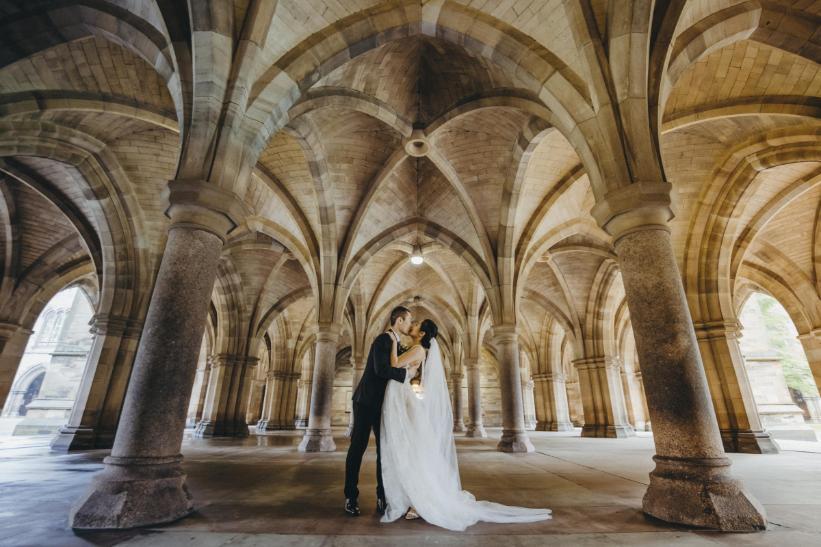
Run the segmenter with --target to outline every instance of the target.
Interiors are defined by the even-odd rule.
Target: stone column
[[[59,451],[82,450],[96,448],[110,448],[113,443],[125,390],[124,378],[130,374],[143,324],[138,321],[131,321],[127,318],[98,313],[92,320],[91,332],[96,335],[68,422],[51,442],[52,450]]]
[[[493,328],[493,338],[499,357],[499,376],[501,395],[503,426],[502,437],[497,446],[497,450],[505,452],[521,452],[528,453],[536,450],[530,441],[525,429],[519,360],[518,335],[515,326],[507,325],[501,325]]]
[[[656,449],[655,465],[643,503],[644,512],[665,521],[729,531],[750,531],[764,529],[767,523],[763,508],[730,473],[731,462],[725,455],[690,314],[672,244],[668,222],[672,215],[669,206],[670,184],[635,183],[610,193],[592,211],[601,226],[613,236],[645,384]]]
[[[302,452],[318,452],[335,451],[331,425],[332,402],[337,342],[340,334],[338,325],[332,324],[319,324],[317,328],[315,347],[315,360],[311,393],[310,411],[307,431],[298,448]]]
[[[25,350],[29,339],[33,331],[16,324],[8,323],[0,323],[0,408],[4,407],[21,359]]]
[[[573,431],[574,427],[570,420],[570,412],[568,403],[566,381],[565,376],[561,374],[545,373],[533,375],[535,389],[534,391],[537,420],[536,431]]]
[[[226,233],[234,225],[227,213],[215,213],[213,208],[234,205],[231,195],[202,183],[192,184],[176,181],[171,183],[171,225],[136,356],[113,448],[102,472],[95,477],[89,489],[72,509],[69,519],[71,527],[79,529],[121,529],[165,523],[181,518],[192,511],[192,500],[185,483],[180,451],[189,399],[193,384],[209,302]],[[207,207],[189,204],[194,195],[201,203],[211,201]]]
[[[644,385],[641,372],[637,370],[634,375],[639,388],[640,401],[644,417],[644,421],[643,430],[648,432],[652,430],[651,425],[650,417]]]
[[[574,360],[573,365],[578,372],[584,413],[584,424],[581,437],[621,438],[628,437],[635,435],[632,426],[628,423],[623,392],[620,375],[620,361],[614,357],[594,357]]]
[[[246,384],[246,378],[252,375],[259,358],[241,355],[227,354],[219,354],[209,357],[210,373],[202,420],[196,426],[194,436],[199,438],[220,437],[247,437],[249,433],[246,421],[247,397],[250,391],[242,386]]]
[[[355,391],[364,372],[364,368],[365,364],[364,359],[361,355],[357,357],[352,357],[353,376],[352,379],[352,396]],[[352,434],[354,421],[354,416],[353,411],[350,414],[349,424],[345,436],[348,437]]]
[[[298,396],[294,424],[297,429],[306,429],[308,424],[308,419],[310,404],[310,394],[312,381],[301,378],[298,382]]]
[[[478,357],[473,359],[465,359],[465,366],[467,373],[469,422],[465,435],[468,437],[475,437],[486,438],[487,434],[483,425],[481,395],[481,377]]]
[[[283,378],[283,394],[282,405],[280,405],[280,418],[279,416],[280,429],[285,430],[295,430],[295,415],[297,396],[297,386],[299,378],[299,373],[292,373],[284,373]]]
[[[728,321],[700,322],[695,324],[695,330],[714,406],[725,451],[757,454],[778,453],[779,449],[761,423],[738,342],[741,330],[740,325],[736,320]]]
[[[454,422],[453,431],[457,433],[465,432],[466,430],[464,423],[462,386],[464,374],[461,370],[457,372],[453,372],[451,376],[453,387],[453,418]]]
[[[264,400],[266,380],[255,379],[250,382],[249,389],[248,404],[246,414],[246,424],[249,425],[255,424],[261,418],[262,414],[261,408]]]
[[[263,404],[262,414],[256,426],[257,433],[269,430],[274,428],[276,419],[275,418],[276,411],[275,400],[275,391],[277,382],[276,371],[269,370],[266,375],[265,394]]]
[[[523,392],[524,422],[526,430],[536,430],[536,425],[535,409],[534,388],[535,385],[533,379],[528,379],[522,383],[524,384],[522,388]]]
[[[799,334],[798,338],[802,345],[817,388],[821,393],[821,328],[817,328],[807,333],[803,333]]]
[[[203,355],[198,358],[202,360],[202,366],[198,368],[196,374],[201,376],[200,386],[196,396],[196,400],[191,402],[189,409],[189,420],[193,420],[191,424],[194,428],[202,419],[205,408],[205,403],[210,377],[210,366],[207,354]],[[190,412],[193,406],[193,413]]]

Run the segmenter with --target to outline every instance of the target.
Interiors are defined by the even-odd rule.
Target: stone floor
[[[338,453],[301,455],[295,449],[300,437],[285,433],[237,440],[186,440],[184,447],[189,484],[197,505],[195,514],[168,526],[136,531],[74,534],[67,526],[68,508],[101,467],[102,451],[80,454],[51,454],[43,437],[0,437],[0,545],[19,546],[134,545],[248,546],[257,545],[446,545],[637,545],[821,545],[821,455],[797,447],[776,455],[733,455],[736,471],[768,510],[770,530],[756,534],[719,534],[675,527],[644,517],[639,508],[651,466],[652,438],[646,437],[627,439],[583,439],[562,434],[536,433],[532,437],[538,452],[529,456],[501,454],[494,450],[495,440],[457,439],[463,485],[479,497],[509,504],[553,508],[554,520],[526,525],[477,524],[462,534],[448,532],[419,521],[380,524],[374,512],[374,455],[371,449],[363,467],[362,518],[345,518],[340,506],[346,440],[338,438]]]

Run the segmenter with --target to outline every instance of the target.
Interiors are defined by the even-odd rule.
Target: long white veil
[[[452,411],[441,354],[437,341],[433,339],[422,369],[422,377],[419,394],[411,389],[409,377],[404,384],[392,381],[388,383],[383,405],[380,441],[383,482],[389,507],[381,521],[390,522],[402,517],[411,505],[427,522],[452,530],[462,530],[479,521],[496,522],[532,522],[551,518],[550,510],[513,507],[485,501],[476,501],[473,495],[461,488],[453,430]]]

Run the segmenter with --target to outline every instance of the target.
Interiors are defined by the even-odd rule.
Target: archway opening
[[[786,309],[773,297],[756,291],[747,300],[742,308],[739,319],[744,328],[744,335],[739,342],[757,409],[763,425],[773,437],[782,441],[818,441],[818,433],[821,429],[821,400],[803,349],[797,337],[798,332]]]
[[[9,395],[3,408],[0,434],[23,435],[53,435],[65,424],[71,412],[80,386],[94,338],[89,329],[89,324],[94,312],[91,302],[82,288],[73,285],[58,292],[45,306],[36,321],[15,375]]]

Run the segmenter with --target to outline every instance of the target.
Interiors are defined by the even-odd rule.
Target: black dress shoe
[[[360,516],[360,509],[357,500],[353,499],[346,499],[345,504],[345,511],[348,515],[353,516]]]
[[[387,507],[387,501],[383,498],[378,498],[377,501],[377,505],[376,507],[377,511],[380,515],[384,515],[386,511]]]

